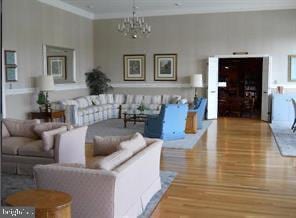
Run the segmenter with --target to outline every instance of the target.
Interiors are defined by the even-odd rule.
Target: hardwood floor
[[[212,124],[194,149],[190,150],[164,149],[162,153],[161,170],[168,170],[178,172],[177,176],[161,201],[153,213],[153,217],[228,217],[296,217],[296,158],[281,157],[271,132],[267,123],[255,120],[228,118],[222,118]]]

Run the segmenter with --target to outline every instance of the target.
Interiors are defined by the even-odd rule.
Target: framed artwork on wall
[[[124,81],[145,81],[146,77],[146,71],[145,73],[146,67],[146,56],[143,54],[137,54],[133,55],[124,55],[123,57],[123,61]]]
[[[16,51],[10,50],[5,50],[4,52],[5,56],[4,54],[5,60],[5,65],[17,65],[17,58]]]
[[[7,65],[6,68],[6,81],[9,82],[13,82],[17,81],[18,77],[17,70],[17,66],[9,65],[11,66]]]
[[[288,65],[289,71],[289,80],[292,81],[296,81],[296,55],[289,55],[288,58],[288,63],[289,67]]]
[[[48,75],[52,75],[54,79],[62,80],[66,80],[67,78],[67,60],[66,56],[48,56],[47,59],[47,73]]]
[[[154,80],[157,81],[177,81],[177,54],[154,54]]]

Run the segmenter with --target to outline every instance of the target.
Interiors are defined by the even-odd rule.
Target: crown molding
[[[160,16],[180,15],[193,14],[201,14],[222,13],[241,12],[262,11],[281,10],[296,9],[296,5],[292,6],[290,5],[286,5],[288,6],[273,6],[261,7],[239,8],[226,9],[222,8],[210,9],[195,9],[197,8],[183,9],[166,10],[144,11],[139,11],[139,16],[149,17]],[[130,12],[125,12],[123,13],[117,13],[95,14],[94,16],[94,20],[113,19],[118,19],[130,16]]]
[[[247,8],[213,8],[209,9],[191,8],[184,9],[180,8],[171,10],[163,10],[143,11],[139,11],[139,15],[147,17],[176,15],[195,14],[201,14],[220,13],[239,12],[258,11],[281,10],[296,9],[296,5],[286,5],[284,6],[255,6]],[[130,16],[130,12],[118,13],[110,13],[96,14],[64,2],[60,0],[38,0],[38,1],[52,6],[72,13],[92,20],[115,19],[117,19],[125,17]]]
[[[95,18],[95,14],[92,13],[82,9],[69,4],[61,1],[59,0],[38,0],[39,2],[55,7],[72,13],[89,19],[94,20]]]

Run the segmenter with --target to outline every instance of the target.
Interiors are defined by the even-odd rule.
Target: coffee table
[[[147,119],[148,115],[156,114],[151,110],[147,110],[143,111],[134,110],[132,111],[128,111],[124,113],[124,119],[123,117],[124,124],[124,128],[126,128],[128,122],[133,122],[134,126],[137,122],[145,122]]]

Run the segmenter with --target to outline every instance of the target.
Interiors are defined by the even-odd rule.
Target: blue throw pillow
[[[196,98],[194,101],[194,109],[198,109],[202,101],[202,98]]]

